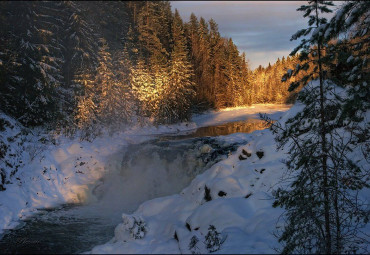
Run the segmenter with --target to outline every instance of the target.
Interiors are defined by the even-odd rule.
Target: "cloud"
[[[299,42],[290,42],[291,35],[307,25],[307,20],[304,19],[301,12],[295,10],[305,3],[301,1],[201,1],[172,1],[171,3],[173,10],[177,8],[184,21],[188,21],[192,11],[198,18],[201,16],[208,20],[213,18],[219,26],[219,30],[222,36],[227,37],[231,37],[241,53],[245,51],[247,56],[250,60],[250,65],[253,69],[259,65],[267,66],[269,62],[274,62],[278,57],[282,58],[281,54],[288,55]]]

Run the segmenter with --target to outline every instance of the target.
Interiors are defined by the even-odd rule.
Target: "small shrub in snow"
[[[199,241],[199,240],[195,235],[193,236],[192,237],[189,244],[189,250],[190,250],[192,254],[201,254],[200,250],[197,245]]]
[[[122,215],[123,220],[123,224],[126,231],[129,231],[130,235],[135,239],[140,239],[144,238],[144,237],[147,232],[146,224],[144,220],[139,216],[126,215]]]
[[[226,239],[226,237],[224,238],[222,238],[221,234],[216,230],[215,226],[211,225],[210,225],[208,229],[209,230],[206,236],[205,237],[205,244],[208,251],[212,253],[221,249],[221,245],[223,244]]]

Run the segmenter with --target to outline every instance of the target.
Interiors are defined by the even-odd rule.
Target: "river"
[[[126,146],[117,154],[112,156],[109,174],[90,187],[90,194],[85,204],[67,204],[56,208],[39,210],[39,213],[25,220],[16,229],[5,231],[0,242],[0,253],[50,253],[57,254],[80,253],[90,250],[95,246],[109,241],[114,236],[114,228],[122,221],[121,214],[134,212],[142,202],[155,198],[178,193],[189,184],[196,176],[227,156],[231,152],[237,149],[240,144],[221,142],[214,137],[240,132],[248,133],[266,128],[263,121],[255,119],[250,119],[245,121],[232,122],[216,126],[202,127],[190,132],[173,135],[161,135],[148,142]]]

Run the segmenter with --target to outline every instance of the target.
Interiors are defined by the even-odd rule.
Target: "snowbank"
[[[195,123],[184,123],[177,125],[156,127],[137,128],[136,132],[132,131],[117,133],[112,136],[106,135],[96,138],[93,142],[81,141],[76,138],[72,139],[64,137],[53,138],[39,130],[33,130],[25,129],[14,120],[1,113],[1,118],[6,121],[3,130],[0,130],[0,137],[1,145],[6,147],[0,149],[5,155],[0,160],[0,165],[3,177],[6,181],[0,192],[0,234],[6,229],[11,229],[19,225],[19,219],[23,219],[36,212],[38,208],[48,208],[67,203],[82,203],[87,201],[89,188],[108,172],[110,168],[110,162],[115,162],[115,154],[128,144],[140,143],[153,138],[153,134],[172,133],[195,128]]]
[[[281,228],[277,221],[284,210],[280,208],[273,208],[272,190],[280,185],[287,185],[281,181],[287,168],[281,161],[286,158],[287,149],[278,150],[273,135],[269,129],[246,134],[235,134],[217,138],[229,142],[237,139],[249,141],[226,159],[216,164],[193,180],[190,185],[179,194],[155,199],[145,202],[131,215],[122,214],[123,222],[116,227],[114,239],[105,244],[94,247],[89,253],[97,254],[150,253],[211,253],[254,254],[273,253],[281,246],[274,235],[276,227]],[[230,112],[226,111],[214,112],[194,117],[202,125],[210,125],[217,121],[223,121]],[[305,106],[298,102],[287,112],[279,120],[283,122],[296,115]],[[238,109],[231,112],[231,118],[236,120],[251,109]],[[361,191],[363,199],[369,200],[369,189]],[[361,152],[359,147],[359,151],[354,151],[352,156],[356,159]],[[211,226],[215,227],[217,235],[212,231]],[[370,232],[369,226],[365,231]]]
[[[206,236],[212,224],[220,234],[221,249],[214,253],[273,253],[274,249],[278,244],[273,234],[278,217],[282,213],[281,209],[272,209],[271,190],[279,180],[285,167],[281,160],[285,156],[283,151],[276,152],[276,147],[272,134],[268,129],[262,131],[256,131],[251,134],[237,134],[221,137],[220,140],[244,139],[250,142],[240,148],[226,159],[218,163],[202,174],[197,176],[188,187],[179,194],[155,199],[143,203],[133,215],[129,216],[124,214],[122,223],[116,227],[114,238],[108,243],[94,248],[90,253],[191,253],[189,246],[192,237],[196,236],[199,240],[194,249],[203,253],[210,253],[206,246]],[[126,227],[127,217],[141,218],[145,225],[145,229],[141,239],[132,234],[132,228]]]
[[[114,162],[115,154],[128,144],[140,143],[153,138],[159,134],[178,133],[182,131],[194,130],[198,127],[237,120],[232,118],[227,119],[225,113],[230,114],[230,109],[219,111],[212,111],[207,114],[195,116],[191,122],[159,127],[149,126],[144,127],[136,126],[124,132],[116,133],[112,136],[106,135],[97,138],[92,142],[80,141],[76,138],[72,139],[64,137],[51,137],[42,130],[30,130],[23,127],[14,120],[2,113],[0,115],[0,142],[0,146],[6,146],[0,148],[0,168],[6,182],[4,186],[5,190],[0,192],[0,234],[6,229],[11,229],[19,225],[19,219],[23,219],[36,212],[38,208],[54,207],[66,203],[82,203],[87,201],[89,188],[110,170],[110,162]],[[281,114],[288,106],[276,106],[270,105],[266,107],[258,105],[251,108],[238,108],[235,116],[240,120],[258,116],[257,112],[277,112]],[[235,135],[233,139],[239,139]]]

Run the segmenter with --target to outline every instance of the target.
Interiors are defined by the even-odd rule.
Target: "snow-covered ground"
[[[130,253],[159,254],[167,253],[174,254],[191,253],[252,254],[275,253],[279,245],[274,233],[279,226],[278,220],[283,211],[281,208],[273,208],[271,191],[280,184],[286,168],[281,160],[286,158],[287,150],[281,149],[277,152],[273,134],[270,130],[262,130],[247,134],[240,133],[219,137],[221,141],[243,140],[248,142],[227,158],[196,177],[180,194],[158,198],[144,202],[132,215],[122,214],[122,223],[115,228],[115,237],[105,244],[97,246],[87,253],[100,254]],[[215,117],[219,117],[218,121],[225,121],[228,112],[233,120],[237,120],[247,109],[231,109],[194,118],[204,125],[214,124]],[[298,103],[280,118],[282,123],[303,109],[303,105]],[[365,199],[369,200],[369,188],[362,191]],[[215,226],[215,230],[211,230],[211,226]],[[369,227],[365,230],[369,233]]]
[[[238,107],[226,108],[219,111],[210,111],[205,114],[195,115],[191,120],[196,123],[197,127],[210,126],[217,125],[229,122],[234,122],[244,120],[247,118],[250,119],[259,119],[259,113],[267,113],[273,119],[278,119],[282,114],[282,113],[287,111],[291,106],[291,105],[262,104],[256,104],[249,107]]]
[[[279,217],[283,211],[279,208],[273,208],[271,191],[279,185],[285,169],[282,159],[286,158],[286,149],[277,151],[273,134],[267,129],[248,134],[240,133],[217,137],[218,142],[228,144],[238,141],[246,142],[229,156],[194,178],[190,185],[177,194],[153,199],[142,203],[136,211],[129,215],[123,213],[121,222],[115,229],[114,236],[108,243],[94,247],[89,253],[210,253],[274,253],[279,244],[274,234]],[[154,127],[136,127],[121,133],[117,133],[112,136],[104,135],[91,142],[81,142],[76,139],[58,138],[56,144],[41,144],[35,137],[24,144],[28,151],[21,154],[24,164],[12,178],[14,184],[8,184],[5,191],[0,192],[0,224],[1,230],[15,227],[19,220],[35,212],[40,208],[50,207],[65,203],[85,202],[88,198],[89,192],[99,179],[110,171],[112,163],[117,162],[114,156],[129,144],[137,144],[154,138],[159,134],[178,133],[195,129],[199,127],[215,125],[258,117],[258,113],[268,113],[271,118],[283,122],[302,110],[303,106],[298,103],[289,109],[290,106],[259,105],[248,108],[225,109],[221,111],[211,111],[194,117],[191,122],[177,125]],[[213,235],[213,245],[207,242],[209,235]],[[369,199],[369,193],[366,189],[364,198]],[[213,150],[205,146],[204,151]],[[215,227],[215,231],[210,230],[211,225]]]
[[[196,236],[199,240],[197,247],[201,253],[208,253],[204,242],[210,225],[214,225],[217,231],[221,233],[221,240],[226,238],[218,253],[274,253],[273,248],[278,245],[273,233],[277,219],[282,212],[281,209],[272,209],[271,190],[279,180],[285,167],[281,160],[284,152],[277,152],[273,137],[270,131],[264,130],[246,134],[239,133],[219,138],[224,140],[235,139],[249,140],[249,143],[241,147],[225,160],[218,163],[202,174],[196,177],[189,186],[179,194],[155,199],[145,202],[131,215],[123,215],[123,223],[117,226],[114,238],[108,243],[94,248],[91,253],[191,253],[189,246],[192,237]],[[141,233],[135,226],[135,218],[145,222],[146,233]],[[135,239],[134,234],[143,234],[143,239]],[[257,154],[260,150],[264,155],[259,159]],[[209,190],[209,197],[206,196],[206,189]]]
[[[95,139],[93,142],[81,141],[60,136],[52,139],[54,143],[46,142],[34,131],[34,135],[21,136],[22,128],[13,120],[2,114],[1,116],[7,120],[10,125],[5,125],[5,130],[0,131],[0,138],[9,141],[8,156],[13,155],[5,160],[1,160],[0,164],[6,171],[8,162],[13,166],[17,165],[18,171],[14,174],[7,172],[11,182],[5,185],[6,190],[0,192],[0,234],[6,229],[15,228],[19,223],[19,219],[23,219],[36,212],[38,208],[52,207],[66,203],[81,203],[87,200],[89,188],[109,171],[112,157],[129,144],[136,144],[152,139],[159,134],[177,133],[183,131],[193,130],[199,127],[212,125],[258,117],[258,112],[269,113],[274,118],[286,111],[289,107],[284,105],[277,106],[271,105],[255,105],[248,108],[227,109],[220,111],[211,111],[205,114],[196,116],[189,122],[170,126],[148,127],[134,127],[124,132],[116,133],[112,136],[104,135]],[[239,139],[244,134],[235,134],[227,139]],[[20,146],[17,140],[22,140],[22,145]]]
[[[106,244],[95,247],[90,253],[189,253],[193,252],[208,253],[205,238],[212,224],[220,234],[220,240],[224,240],[220,250],[214,253],[274,253],[274,248],[278,246],[277,241],[273,234],[278,217],[282,214],[282,209],[273,209],[271,191],[281,177],[285,167],[281,160],[284,156],[284,151],[277,152],[273,136],[269,130],[264,130],[246,134],[238,133],[218,138],[222,141],[234,141],[238,140],[249,141],[246,145],[242,146],[225,160],[218,163],[202,174],[197,176],[180,194],[154,199],[144,203],[131,215],[122,214],[123,222],[116,227],[114,238]],[[199,241],[193,249],[189,251],[189,245],[193,236],[197,237]],[[140,220],[145,223],[145,231],[140,231]],[[144,237],[135,239],[135,235]]]

